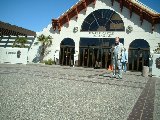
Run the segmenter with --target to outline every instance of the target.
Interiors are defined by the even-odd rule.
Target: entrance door
[[[130,45],[129,50],[129,54],[128,58],[129,56],[128,60],[129,58],[128,64],[129,62],[128,66],[128,69],[134,71],[142,71],[143,66],[149,66],[149,58],[150,50],[148,42],[142,39],[138,39],[134,40]]]
[[[80,66],[87,67],[94,67],[95,63],[97,59],[98,54],[97,56],[98,50],[95,45],[95,47],[93,47],[93,46],[89,48],[85,47],[80,47]]]
[[[61,46],[61,55],[60,64],[62,65],[64,65],[68,66],[73,65],[74,57],[74,47],[72,46],[66,46],[68,47],[64,46]]]
[[[98,64],[101,68],[109,68],[109,65],[111,65],[111,57],[110,50],[112,45],[114,44],[115,38],[81,38],[80,43],[80,52],[79,56],[80,60],[80,64],[78,65],[85,67],[94,67]],[[120,42],[123,43],[124,41],[124,39],[120,39]]]

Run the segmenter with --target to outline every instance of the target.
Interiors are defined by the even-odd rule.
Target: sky
[[[31,30],[37,32],[41,31],[51,23],[51,19],[56,18],[57,18],[66,11],[79,1],[80,0],[0,0],[1,7],[0,8],[0,21],[2,21],[8,23]],[[160,0],[138,0],[141,2],[150,7],[156,11],[160,13]]]

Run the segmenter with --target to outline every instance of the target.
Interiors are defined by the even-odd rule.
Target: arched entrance
[[[68,66],[73,65],[74,58],[75,48],[75,43],[73,39],[69,38],[65,38],[65,40],[64,38],[60,45],[60,65],[64,65]]]
[[[129,58],[128,65],[128,69],[134,71],[141,71],[143,66],[149,66],[149,61],[150,47],[147,41],[143,39],[137,39],[135,40],[130,43],[128,55],[128,60]]]
[[[100,38],[80,38],[79,55],[79,65],[85,67],[95,67],[95,66],[97,62],[100,63],[101,67],[104,68],[108,68],[108,67],[111,63],[111,58],[110,49],[113,44],[114,44],[114,39],[116,38],[106,38],[102,37]],[[109,9],[100,9],[93,12],[86,17],[81,27],[81,31],[86,32],[94,31],[95,32],[100,32],[113,31],[111,32],[120,31],[125,31],[124,23],[122,19],[119,14],[116,13],[116,12]],[[121,43],[124,43],[124,39],[122,38],[120,39]]]
[[[96,62],[100,63],[102,68],[108,68],[111,63],[111,57],[110,50],[113,44],[114,44],[115,38],[81,38],[80,41],[80,66],[87,67],[95,67],[96,63]],[[120,38],[120,42],[123,43],[124,43],[124,39],[122,38]]]

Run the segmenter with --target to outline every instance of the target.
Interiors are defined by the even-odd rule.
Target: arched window
[[[75,43],[73,39],[69,38],[64,38],[61,43],[61,45],[74,46],[75,46]]]
[[[122,31],[126,30],[124,28],[124,24],[122,18],[114,11],[107,9],[100,9],[98,10],[97,10],[88,15],[85,19],[81,27],[81,31]]]
[[[147,41],[143,39],[137,39],[133,41],[130,43],[130,48],[150,48],[150,47]]]

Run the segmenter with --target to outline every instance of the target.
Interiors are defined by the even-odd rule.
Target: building
[[[102,68],[108,68],[111,63],[111,56],[109,52],[111,47],[114,42],[114,38],[118,36],[126,49],[128,50],[129,54],[129,59],[128,70],[142,70],[142,66],[149,66],[149,57],[150,51],[153,51],[157,46],[160,41],[160,14],[145,5],[137,0],[81,0],[68,10],[57,19],[52,19],[52,23],[47,26],[42,32],[37,33],[37,36],[41,34],[47,35],[51,35],[53,38],[53,45],[49,48],[50,52],[45,59],[51,58],[58,61],[60,65],[71,65],[73,60],[77,66],[88,67],[95,67],[96,62],[100,62]],[[30,50],[29,59],[31,61],[35,58],[38,48],[37,46],[32,46],[32,49]]]

